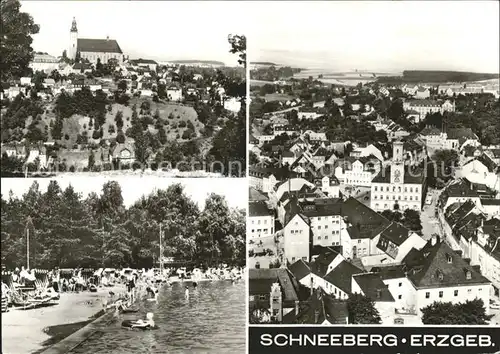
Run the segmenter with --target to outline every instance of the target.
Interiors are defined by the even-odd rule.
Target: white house
[[[270,209],[268,207],[266,203],[262,201],[256,202],[249,202],[249,209],[247,221],[247,238],[253,239],[270,236],[274,235],[274,212]]]
[[[167,96],[170,101],[175,101],[177,102],[182,101],[183,98],[182,89],[173,87],[171,87],[166,90],[166,92]]]
[[[284,256],[290,263],[294,263],[297,260],[301,259],[308,262],[310,258],[310,234],[309,221],[306,216],[299,214],[295,214],[286,224],[284,228]]]

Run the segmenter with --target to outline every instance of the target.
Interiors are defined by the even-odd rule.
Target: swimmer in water
[[[152,313],[147,313],[146,316],[146,320],[139,320],[132,324],[131,327],[132,328],[138,328],[155,327],[155,323],[153,317],[154,319],[154,314]]]

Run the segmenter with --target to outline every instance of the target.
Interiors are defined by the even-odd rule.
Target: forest
[[[185,192],[182,184],[174,184],[165,189],[159,189],[146,196],[142,197],[129,207],[125,206],[120,185],[117,181],[108,181],[102,187],[100,194],[93,192],[84,197],[72,186],[62,189],[56,180],[52,180],[44,193],[36,180],[24,195],[16,196],[12,193],[1,198],[1,262],[8,268],[19,267],[26,264],[28,234],[30,264],[31,268],[74,267],[151,267],[157,262],[159,255],[160,225],[162,229],[164,257],[172,257],[180,261],[196,263],[197,266],[208,266],[223,262],[233,265],[245,265],[245,211],[229,207],[224,197],[213,193],[208,196],[202,210]]]

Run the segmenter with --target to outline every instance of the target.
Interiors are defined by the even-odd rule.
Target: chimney
[[[469,258],[465,258],[463,259],[469,266],[471,262],[471,259]]]
[[[472,267],[476,272],[480,273],[481,266],[479,265],[473,265]]]
[[[440,242],[440,237],[438,235],[434,234],[435,235],[432,235],[431,241],[431,245],[434,246]]]
[[[296,300],[295,303],[295,316],[298,316],[299,312],[299,300]]]
[[[320,314],[319,309],[316,309],[314,313],[314,324],[317,324],[319,321],[319,316]]]
[[[314,290],[313,286],[314,280],[313,282],[313,278],[311,275],[310,286],[310,296],[313,296],[313,290]]]

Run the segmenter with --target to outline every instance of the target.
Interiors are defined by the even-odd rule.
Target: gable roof
[[[116,40],[110,39],[92,39],[78,38],[77,43],[77,51],[82,52],[93,52],[114,53],[123,54],[121,49]]]
[[[299,259],[299,260],[295,262],[288,267],[289,271],[293,274],[298,281],[299,281],[309,275],[311,271],[309,266],[306,262],[301,259]]]
[[[347,324],[348,313],[346,301],[336,300],[322,289],[314,289],[312,294],[307,301],[302,303],[299,309],[299,313],[297,316],[294,311],[291,311],[283,317],[283,323],[286,324],[296,323],[307,324],[322,324],[325,320],[332,324]]]
[[[339,256],[339,252],[336,251],[330,248],[323,248],[320,253],[316,258],[310,265],[311,271],[316,275],[323,277],[328,273],[328,267],[333,260],[338,256]]]
[[[258,190],[253,187],[249,187],[249,202],[254,201],[266,201],[270,199],[262,192]]]
[[[283,301],[294,301],[298,300],[297,291],[294,283],[293,282],[287,269],[281,268],[274,268],[270,269],[249,269],[249,291],[250,295],[270,294],[272,283],[279,283],[282,291]]]
[[[262,201],[252,201],[254,202],[249,202],[248,211],[249,216],[251,217],[272,216],[273,212],[269,209],[266,202]]]
[[[410,231],[405,227],[402,225],[396,222],[392,222],[383,232],[382,230],[381,236],[387,239],[396,245],[399,246],[405,242],[408,239]]]
[[[414,249],[406,256],[403,262],[407,265],[408,273],[408,278],[416,288],[431,288],[454,287],[466,285],[473,285],[488,284],[491,282],[484,277],[454,251],[444,242],[438,242],[433,246],[430,241],[422,250],[418,251]],[[470,273],[470,279],[467,279],[467,273]]]
[[[377,302],[393,302],[394,299],[389,290],[387,285],[383,281],[381,275],[376,273],[366,273],[358,275],[354,275],[353,278],[356,282],[362,291],[365,296]]]
[[[338,288],[347,294],[351,294],[352,288],[352,276],[355,274],[359,274],[364,272],[352,264],[346,261],[342,261],[342,262],[324,277],[324,279]]]

